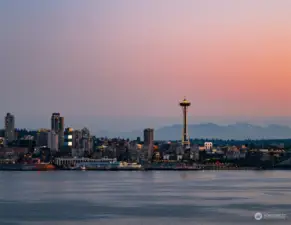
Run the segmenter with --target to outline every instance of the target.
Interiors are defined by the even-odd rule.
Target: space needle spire
[[[182,109],[183,115],[183,122],[182,139],[182,144],[184,148],[188,148],[190,146],[190,142],[188,132],[188,128],[187,117],[188,107],[192,106],[191,105],[191,102],[186,99],[186,96],[179,104]]]

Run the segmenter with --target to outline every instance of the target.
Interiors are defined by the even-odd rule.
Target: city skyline
[[[148,116],[141,119],[138,117],[130,117],[130,116],[119,118],[107,116],[81,116],[83,115],[76,116],[64,115],[65,119],[64,127],[72,127],[76,129],[81,129],[86,127],[95,132],[99,133],[103,131],[118,132],[128,132],[142,130],[146,127],[150,127],[156,129],[176,125],[182,125],[182,112],[174,117],[154,117]],[[250,124],[265,127],[271,125],[278,125],[291,127],[291,117],[233,117],[225,118],[217,116],[211,117],[200,116],[196,117],[190,117],[188,119],[190,125],[209,124],[215,124],[225,126],[235,124]],[[13,112],[7,112],[15,116],[15,128],[20,129],[27,129],[31,130],[44,129],[49,129],[51,126],[51,118],[52,113],[34,116],[35,115],[16,114]],[[5,113],[3,117],[7,114]]]
[[[65,119],[59,115],[62,114],[53,112],[50,121],[51,129],[45,126],[34,128],[28,127],[26,126],[22,127],[15,123],[15,118],[13,114],[7,113],[4,124],[5,132],[5,136],[9,133],[13,132],[14,128],[19,131],[24,129],[30,131],[45,130],[49,133],[52,140],[58,139],[58,143],[62,144],[64,139],[63,128],[72,128],[77,131],[84,130],[90,131],[94,136],[101,137],[110,137],[108,138],[120,137],[134,139],[142,136],[142,131],[146,127],[150,130],[156,130],[157,138],[160,140],[171,140],[180,139],[182,129],[185,132],[185,126],[183,129],[183,122],[163,124],[163,126],[157,126],[166,121],[159,119],[155,121],[158,123],[151,126],[147,126],[154,123],[153,118],[148,124],[144,124],[143,128],[138,127],[141,123],[136,124],[135,129],[127,125],[127,121],[121,120],[110,120],[109,125],[106,119],[103,123],[93,120],[89,121],[89,127],[83,122],[89,119],[85,117],[82,118],[83,123],[78,125],[68,125],[64,123]],[[228,124],[217,124],[209,122],[195,123],[189,123],[189,137],[186,133],[186,137],[202,139],[221,139],[225,140],[232,139],[238,140],[259,139],[286,139],[290,138],[291,128],[285,120],[278,124],[272,123],[265,125],[253,124],[245,122],[239,122]],[[116,122],[124,128],[120,129],[112,129],[112,125],[116,126]],[[183,119],[185,125],[185,115],[180,117],[180,121]],[[9,123],[7,117],[12,117],[12,123]],[[185,134],[183,136],[183,140],[185,140]],[[46,118],[42,123],[48,119]]]
[[[291,144],[291,29],[291,0],[102,0],[0,0],[0,85],[2,126],[0,132],[0,224],[121,224],[184,224],[243,224],[276,220],[283,222],[290,218]]]
[[[90,126],[91,121],[74,120],[79,117],[95,118],[101,122],[101,129],[106,129],[106,124],[102,125],[102,118],[107,118],[108,129],[122,130],[123,122],[110,124],[110,118],[115,121],[124,120],[130,129],[137,129],[136,120],[139,124],[139,128],[155,125],[162,126],[169,123],[180,123],[181,110],[176,105],[184,95],[194,104],[189,114],[189,123],[225,121],[234,117],[233,122],[252,118],[279,117],[286,118],[291,115],[291,96],[288,92],[291,81],[291,45],[289,41],[291,37],[290,1],[218,1],[150,1],[85,1],[57,1],[41,2],[28,0],[15,2],[7,1],[0,1],[0,27],[2,31],[0,38],[0,72],[1,76],[0,93],[5,96],[1,107],[16,116],[16,125],[20,122],[26,127],[31,124],[32,128],[43,127],[47,122],[35,123],[32,118],[45,118],[52,112],[56,110],[61,112],[74,127],[73,122]],[[161,118],[164,122],[156,123],[157,119],[149,118]]]

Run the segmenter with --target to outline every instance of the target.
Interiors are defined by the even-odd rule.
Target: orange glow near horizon
[[[0,15],[0,23],[3,33],[0,37],[0,55],[4,59],[0,63],[0,72],[7,76],[0,84],[0,89],[5,93],[11,93],[9,101],[2,103],[4,107],[16,112],[21,111],[28,114],[33,105],[19,100],[19,96],[25,99],[37,93],[36,101],[47,103],[35,110],[39,113],[50,112],[52,108],[57,109],[65,114],[83,114],[123,116],[128,115],[147,116],[172,116],[181,115],[176,103],[185,95],[192,105],[188,115],[193,116],[203,115],[212,116],[291,116],[291,95],[289,90],[291,85],[291,32],[290,1],[250,1],[213,0],[157,1],[124,1],[113,4],[108,1],[75,2],[65,3],[56,7],[58,2],[50,1],[47,6],[39,4],[39,11],[35,11],[26,3],[21,5],[22,10],[17,13],[18,17],[14,17],[8,12],[16,6],[7,7],[7,12]],[[53,19],[58,18],[58,24]]]

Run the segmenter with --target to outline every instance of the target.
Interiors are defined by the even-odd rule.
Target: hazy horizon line
[[[265,128],[272,126],[278,126],[291,128],[291,125],[281,124],[276,123],[262,124],[255,123],[251,122],[239,121],[223,124],[224,123],[214,122],[208,122],[204,121],[206,122],[188,123],[188,126],[192,126],[207,125],[216,125],[221,127],[225,127],[233,125],[250,125]],[[151,127],[151,126],[129,130],[123,130],[117,129],[119,130],[105,129],[101,129],[97,130],[93,129],[88,129],[91,130],[89,131],[94,130],[94,132],[126,132],[124,133],[131,132],[142,131],[147,128],[152,128],[156,130],[177,126],[182,126],[182,123],[168,123],[170,124],[165,124],[161,126],[157,127]],[[17,125],[14,129],[35,131],[41,129],[51,129],[48,127],[37,127],[33,128],[23,127],[17,127]],[[83,127],[79,127],[77,128],[73,127],[71,128],[77,129],[81,129],[85,127],[89,128],[89,127],[84,125]],[[65,128],[70,127],[72,126],[65,126]],[[0,129],[3,130],[4,128]]]

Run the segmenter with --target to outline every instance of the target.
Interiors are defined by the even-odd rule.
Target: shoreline
[[[111,168],[106,169],[102,168],[98,169],[83,169],[85,170],[79,169],[58,169],[60,168],[52,169],[0,169],[0,171],[139,171],[143,172],[150,171],[261,171],[280,170],[284,170],[286,171],[291,170],[291,168],[263,168],[265,169],[259,168],[253,168],[255,167],[250,168],[246,167],[248,168],[143,168],[139,169],[129,168],[124,168],[120,169],[116,168],[109,169]]]

